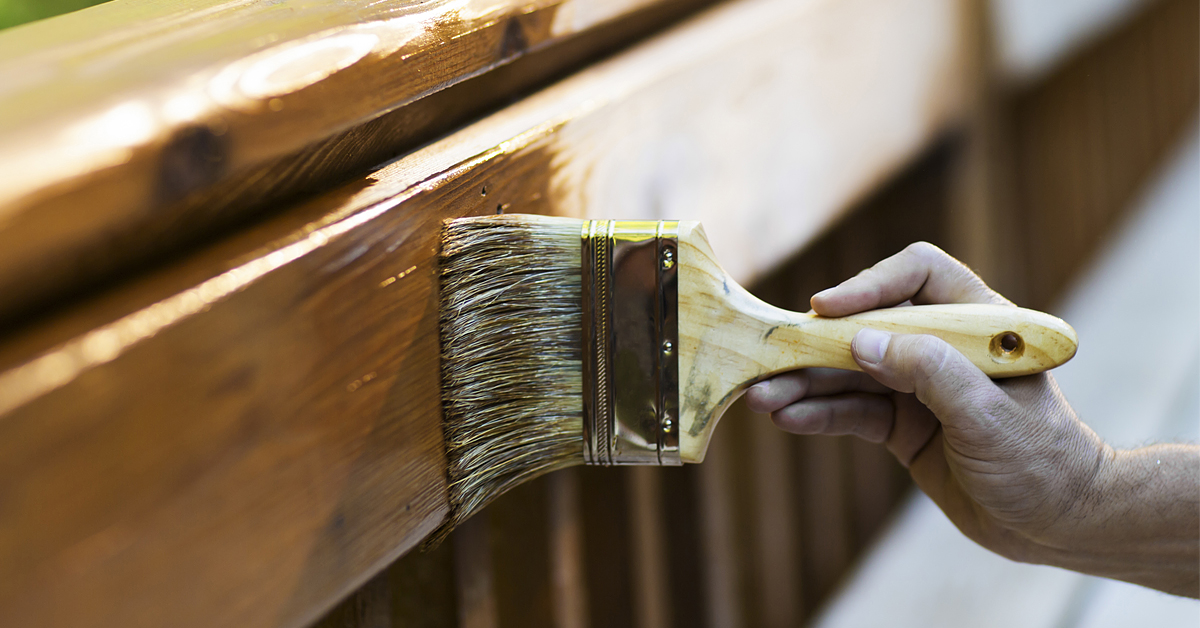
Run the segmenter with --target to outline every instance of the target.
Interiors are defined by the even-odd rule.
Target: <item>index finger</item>
[[[970,303],[1001,304],[1013,304],[991,289],[969,268],[937,247],[926,242],[918,242],[838,285],[814,295],[810,301],[814,311],[823,316],[838,317],[878,308],[895,306],[909,300],[915,304]]]

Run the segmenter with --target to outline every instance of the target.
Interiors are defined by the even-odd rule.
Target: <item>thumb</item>
[[[943,424],[951,425],[972,422],[982,413],[978,411],[1003,401],[1007,396],[992,380],[955,348],[936,336],[895,334],[873,329],[862,329],[856,335],[852,344],[853,356],[861,368],[879,382],[899,392],[912,393],[937,416]]]

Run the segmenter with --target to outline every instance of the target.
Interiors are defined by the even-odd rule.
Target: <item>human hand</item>
[[[1048,373],[993,382],[953,347],[933,336],[892,334],[864,329],[853,340],[853,354],[863,373],[830,369],[807,369],[778,376],[752,387],[745,397],[751,410],[768,413],[779,428],[799,434],[853,434],[884,445],[908,468],[917,484],[967,537],[1004,556],[1028,562],[1047,562],[1047,548],[1065,548],[1092,535],[1086,517],[1095,480],[1115,453],[1075,415]],[[933,245],[918,243],[812,299],[812,307],[819,315],[837,317],[872,309],[907,304],[968,303],[1011,304],[960,263]]]

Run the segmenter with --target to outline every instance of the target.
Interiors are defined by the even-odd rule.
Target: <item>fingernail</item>
[[[869,328],[864,328],[857,333],[853,341],[855,351],[859,358],[871,364],[879,364],[885,355],[892,334]]]
[[[764,380],[753,385],[751,388],[759,390],[760,394],[765,394],[769,391],[769,387],[770,383],[769,380]]]
[[[829,296],[834,290],[834,288],[828,288],[817,293],[813,295],[813,299],[820,298],[824,298]]]

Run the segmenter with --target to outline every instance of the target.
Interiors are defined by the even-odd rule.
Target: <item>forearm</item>
[[[1118,579],[1193,598],[1200,596],[1200,447],[1192,445],[1157,445],[1134,450],[1112,452],[1101,466],[1091,486],[1070,515],[1075,521],[1064,522],[1073,532],[1047,548],[1047,563],[1091,574]]]

